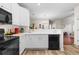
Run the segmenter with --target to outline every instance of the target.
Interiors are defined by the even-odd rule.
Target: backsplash
[[[7,25],[0,25],[0,29],[1,28],[5,29],[5,33],[8,32],[9,29],[12,29],[16,27],[20,27],[19,26],[13,25],[9,25],[5,24]]]
[[[27,26],[21,26],[15,25],[11,25],[5,24],[7,25],[0,25],[1,30],[2,29],[5,29],[5,33],[7,33],[10,29],[14,30],[12,29],[19,28],[21,30],[22,27],[23,31],[22,29],[23,32],[21,33],[26,32],[28,31]]]

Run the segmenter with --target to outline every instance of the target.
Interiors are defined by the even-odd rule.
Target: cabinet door
[[[20,25],[23,26],[29,26],[29,11],[27,9],[20,7]]]
[[[23,36],[20,36],[20,54],[23,52],[26,47],[26,40],[25,42],[26,38],[25,40],[25,35],[21,35]]]
[[[40,38],[38,34],[31,35],[32,37],[32,42],[33,48],[40,48],[40,43],[41,45],[40,41]]]
[[[13,18],[13,21],[12,21],[14,25],[27,26],[28,26],[29,29],[29,20],[30,22],[29,15],[29,11],[26,9],[22,7],[15,3],[13,4],[12,5],[12,12],[13,16],[12,14]]]
[[[15,25],[20,25],[20,9],[18,4],[14,3],[12,5],[12,24]]]
[[[34,46],[30,44],[32,44],[32,40],[31,36],[26,34],[25,37],[26,35],[26,48],[32,48]]]
[[[37,40],[38,45],[38,48],[48,48],[48,35],[38,35],[38,40],[37,38],[38,42]]]
[[[37,35],[34,34],[32,35],[27,35],[27,38],[26,41],[27,39],[26,44],[26,48],[48,48],[48,35],[41,35],[35,34]]]
[[[26,48],[36,48],[37,47],[36,40],[36,36],[34,35],[26,35]]]

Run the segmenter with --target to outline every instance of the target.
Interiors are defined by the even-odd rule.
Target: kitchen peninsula
[[[63,51],[64,50],[63,47],[63,34],[62,29],[48,29],[44,30],[46,29],[42,30],[44,29],[38,29],[40,30],[36,30],[32,32],[21,33],[12,35],[13,36],[18,36],[19,38],[19,54],[22,54],[25,48],[26,50],[29,49],[43,49],[54,50],[58,50]]]

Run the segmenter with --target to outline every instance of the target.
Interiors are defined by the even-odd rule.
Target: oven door
[[[0,29],[0,41],[4,40],[4,29]]]
[[[0,34],[0,41],[4,40],[4,36]]]

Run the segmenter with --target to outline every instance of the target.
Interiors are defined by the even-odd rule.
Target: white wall
[[[79,7],[78,5],[75,9],[74,7],[74,36],[75,40],[74,44],[79,45]]]
[[[62,19],[60,19],[54,20],[53,24],[53,28],[54,27],[57,29],[65,29],[63,30],[70,33],[73,32],[73,28],[74,20],[74,15],[72,15],[67,17],[66,17]]]
[[[50,20],[44,19],[39,20],[41,19],[37,20],[39,19],[35,20],[37,19],[31,19],[31,23],[29,24],[33,25],[31,24],[35,24],[35,28],[36,26],[38,30],[39,28],[39,24],[44,25],[45,29],[48,29],[49,21]]]
[[[31,24],[35,23],[35,25],[38,29],[39,25],[39,24],[43,24],[45,27],[45,29],[47,29],[52,26],[49,26],[49,19],[31,19],[30,24],[33,25]],[[52,28],[53,30],[53,28],[58,29],[63,29],[63,24],[62,20],[53,20],[55,21],[51,20],[53,21]]]
[[[53,23],[52,28],[55,27],[57,29],[63,29],[63,24],[62,20],[58,19],[59,20],[55,20]]]
[[[69,16],[63,19],[64,31],[70,33],[74,32],[73,31],[74,18],[74,15],[70,15],[72,16]]]

